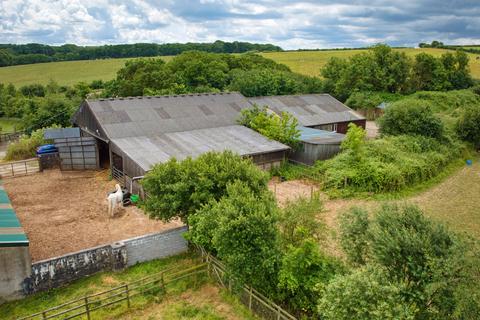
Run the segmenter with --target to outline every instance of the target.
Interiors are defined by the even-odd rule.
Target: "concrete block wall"
[[[137,263],[165,257],[185,252],[188,248],[187,241],[183,238],[183,234],[188,229],[185,227],[180,227],[174,229],[124,240],[111,244],[87,249],[73,253],[37,262],[31,265],[31,273],[26,273],[25,278],[20,284],[19,288],[23,288],[23,294],[30,294],[58,287],[92,274],[103,271],[120,270]]]
[[[125,240],[122,242],[125,244],[127,255],[127,267],[137,263],[165,257],[175,255],[186,251],[188,246],[187,241],[183,238],[183,233],[187,231],[187,227],[181,227],[173,229],[161,233],[157,233]]]
[[[17,299],[21,297],[23,293],[23,280],[30,275],[30,255],[28,250],[28,246],[22,246],[18,247],[0,247],[0,303],[4,300],[8,300]]]

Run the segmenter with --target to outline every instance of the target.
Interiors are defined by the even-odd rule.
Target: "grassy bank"
[[[116,304],[109,307],[97,310],[92,314],[94,319],[151,319],[152,315],[164,319],[175,319],[182,318],[182,314],[191,314],[193,310],[198,310],[206,316],[201,319],[223,319],[224,317],[220,311],[224,310],[240,319],[253,319],[249,312],[232,296],[214,286],[205,276],[196,279],[189,277],[167,285],[167,295],[158,295],[154,293],[144,293],[132,299],[132,308],[128,309],[125,303]],[[100,273],[74,282],[70,285],[35,294],[24,299],[0,305],[0,314],[2,319],[14,319],[41,311],[66,302],[113,288],[168,269],[182,270],[200,262],[197,255],[190,253],[184,254],[164,259],[156,260],[136,265],[121,272],[110,272]],[[222,307],[217,313],[217,305]]]

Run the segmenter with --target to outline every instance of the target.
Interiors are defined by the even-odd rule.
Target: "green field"
[[[122,67],[129,58],[123,58],[121,59],[89,60],[43,63],[5,67],[0,67],[0,83],[11,83],[16,86],[20,86],[34,83],[47,84],[51,79],[62,85],[71,85],[83,81],[88,83],[94,80],[110,80],[114,78],[118,69]],[[172,57],[161,57],[166,60]]]
[[[353,55],[368,51],[366,50],[332,50],[330,51],[304,51],[300,52],[296,51],[288,52],[276,52],[262,53],[263,56],[284,64],[290,67],[293,71],[307,75],[316,76],[320,75],[320,70],[327,62],[332,57],[347,58]],[[439,56],[446,52],[452,52],[454,51],[444,49],[426,48],[417,49],[413,48],[407,48],[405,49],[395,49],[393,50],[404,52],[409,56],[413,57],[421,52],[425,52],[435,56]],[[480,59],[476,59],[478,55],[468,53],[470,60],[470,66],[472,74],[474,78],[480,79]]]
[[[10,118],[0,118],[0,132],[3,133],[8,133],[12,132],[17,131],[20,129],[21,125],[21,121],[20,119]]]
[[[5,67],[0,67],[0,83],[12,83],[17,86],[35,83],[47,84],[50,80],[54,80],[61,85],[71,85],[81,81],[90,82],[94,80],[109,80],[114,78],[117,70],[121,68],[128,59],[106,59],[104,60],[92,60],[60,62],[44,63]],[[261,55],[289,66],[293,71],[307,75],[312,75],[319,76],[321,68],[325,65],[329,58],[334,57],[348,58],[353,55],[367,51],[365,50],[331,50],[327,51],[304,51],[276,52],[262,53]],[[412,57],[421,52],[425,52],[438,56],[446,52],[452,52],[452,50],[428,48],[417,49],[411,48],[405,49],[395,49],[406,53]],[[479,55],[473,54],[468,54],[470,58],[470,65],[473,77],[480,80],[480,62]],[[166,60],[170,60],[173,57],[161,57]]]

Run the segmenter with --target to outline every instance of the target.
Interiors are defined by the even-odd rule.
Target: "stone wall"
[[[187,242],[182,235],[186,230],[186,226],[161,232],[124,240],[116,243],[92,248],[61,256],[33,263],[31,269],[31,275],[23,280],[23,289],[25,294],[29,294],[50,289],[64,285],[81,278],[103,271],[119,270],[137,263],[178,254],[187,250]]]
[[[31,267],[31,275],[25,279],[23,287],[26,294],[30,294],[38,291],[42,291],[61,286],[68,283],[86,276],[88,276],[100,271],[117,270],[124,268],[127,262],[126,248],[121,244],[100,246],[53,258],[33,263]]]

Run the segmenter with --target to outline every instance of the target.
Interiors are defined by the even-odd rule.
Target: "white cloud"
[[[0,41],[17,43],[34,42],[57,44],[65,43],[90,44],[146,42],[161,42],[212,41],[218,39],[233,41],[272,42],[287,49],[370,45],[379,42],[386,42],[396,45],[414,45],[420,42],[436,39],[451,43],[480,43],[480,4],[470,0],[450,2],[440,2],[432,0],[406,0],[398,2],[375,0],[340,0],[333,4],[329,1],[313,1],[265,0],[251,1],[229,0],[21,0],[0,0]]]

